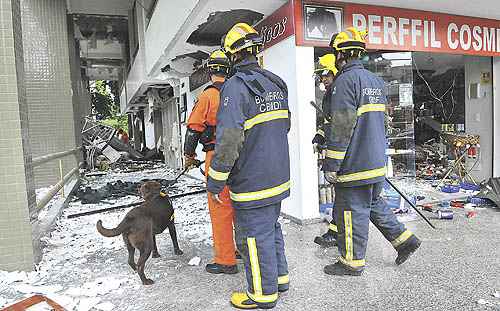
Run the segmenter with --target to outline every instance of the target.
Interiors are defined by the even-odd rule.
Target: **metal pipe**
[[[69,155],[75,153],[83,147],[78,147],[71,150],[60,152],[50,154],[43,156],[37,157],[32,159],[32,163],[33,167],[36,167],[49,161]]]
[[[79,163],[79,165],[71,170],[69,173],[64,176],[62,180],[60,180],[57,184],[52,187],[46,195],[41,198],[39,202],[37,202],[37,209],[40,209],[46,206],[49,201],[50,203],[50,201],[69,180],[73,175],[79,171],[79,169],[83,164],[84,163]]]
[[[388,184],[410,205],[427,223],[428,225],[434,229],[436,229],[436,227],[431,223],[429,219],[425,217],[411,200],[397,187],[386,177],[385,179]]]

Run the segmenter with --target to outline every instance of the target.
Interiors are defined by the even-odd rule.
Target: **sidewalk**
[[[275,310],[478,310],[500,310],[500,299],[492,295],[500,291],[500,209],[481,209],[475,218],[467,219],[463,210],[455,210],[454,220],[433,220],[439,230],[433,230],[420,220],[407,223],[408,228],[417,234],[423,241],[422,248],[402,267],[394,266],[396,252],[375,228],[371,227],[366,270],[362,277],[336,277],[325,275],[322,270],[324,265],[332,263],[337,254],[337,249],[323,249],[312,242],[315,235],[325,232],[326,224],[301,226],[283,220],[291,283],[290,291],[283,294]],[[231,291],[246,289],[242,263],[238,275],[212,275],[205,272],[204,267],[212,258],[210,227],[205,193],[174,200],[180,247],[185,253],[181,256],[174,255],[168,230],[157,238],[161,258],[147,260],[146,275],[156,282],[151,286],[142,286],[138,277],[127,264],[127,253],[121,237],[104,238],[95,231],[95,223],[100,218],[108,228],[116,225],[129,209],[71,219],[65,218],[70,214],[107,206],[103,205],[90,206],[73,201],[64,211],[49,239],[45,239],[44,257],[38,272],[10,274],[0,271],[0,308],[35,293],[42,293],[70,310],[86,311],[93,310],[135,310],[140,311],[193,310],[208,311],[233,310],[229,303]],[[95,183],[99,184],[118,179],[138,179],[138,173],[108,175]],[[162,168],[142,173],[151,178],[171,178],[175,173]],[[181,178],[178,191],[186,191],[200,182],[189,178]],[[189,266],[188,262],[195,256],[202,258],[199,266]],[[133,197],[126,197],[114,203],[126,204],[138,199]]]
[[[482,210],[476,218],[468,219],[461,213],[457,213],[453,221],[435,221],[440,230],[432,230],[422,221],[408,223],[409,229],[417,233],[423,241],[422,247],[404,266],[394,266],[395,252],[376,229],[372,226],[368,251],[367,268],[362,277],[334,277],[323,274],[322,267],[331,262],[337,251],[333,249],[325,251],[312,242],[314,236],[323,230],[323,225],[311,225],[303,227],[293,224],[285,224],[286,238],[286,248],[289,262],[291,283],[291,290],[282,296],[276,310],[464,310],[500,310],[500,299],[492,296],[496,291],[500,291],[500,210]],[[208,275],[203,268],[211,249],[204,248],[197,250],[192,246],[186,248],[188,257],[198,251],[202,251],[204,260],[199,267],[167,267],[167,274],[152,288],[141,288],[137,291],[125,294],[118,310],[232,310],[228,302],[231,290],[244,290],[244,273],[233,276]],[[155,263],[152,270],[164,270]],[[486,305],[477,304],[480,299],[486,300]],[[125,257],[119,260],[125,266]]]

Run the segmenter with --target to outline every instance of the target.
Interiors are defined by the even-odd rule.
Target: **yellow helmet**
[[[243,50],[255,47],[259,48],[262,44],[262,39],[256,30],[251,26],[245,23],[237,23],[230,29],[223,39],[222,46],[225,52],[230,55]]]
[[[218,49],[211,53],[208,60],[207,65],[207,66],[212,74],[213,73],[225,74],[229,73],[230,68],[230,64],[228,59],[224,52],[222,50]]]
[[[355,50],[366,51],[366,41],[367,31],[359,31],[354,27],[350,27],[334,35],[333,34],[330,44],[331,47],[336,51]]]
[[[337,70],[335,63],[336,63],[336,58],[334,54],[327,54],[321,57],[320,57],[316,67],[315,72],[316,73],[320,75],[326,75],[328,71],[333,73],[334,77],[338,72],[338,68]]]

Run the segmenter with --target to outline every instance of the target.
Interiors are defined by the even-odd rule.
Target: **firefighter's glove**
[[[339,181],[338,179],[337,172],[324,172],[325,179],[331,184],[339,183],[337,182]]]
[[[326,141],[325,137],[318,133],[318,134],[315,135],[312,141],[312,144],[324,145]]]
[[[325,142],[325,137],[319,134],[316,134],[313,139],[312,141],[314,153],[321,153],[324,148],[323,147],[326,141]]]
[[[185,155],[184,168],[188,170],[199,166],[200,161],[195,158],[195,155]]]
[[[222,204],[222,200],[220,199],[219,194],[211,193],[209,192],[208,194],[212,199],[213,200],[219,203],[220,204]]]

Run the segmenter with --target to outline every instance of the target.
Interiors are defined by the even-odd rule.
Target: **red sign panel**
[[[376,49],[406,51],[419,51],[490,56],[500,56],[500,21],[488,19],[461,16],[415,10],[354,4],[338,3],[323,0],[309,1],[295,0],[296,40],[298,45],[325,47],[330,43],[322,38],[318,39],[314,36],[320,37],[316,29],[320,29],[325,33],[330,29],[335,29],[333,23],[339,23],[338,12],[342,11],[343,15],[342,20],[343,27],[354,26],[358,28],[368,30],[369,35],[367,41],[369,49]],[[319,22],[330,23],[330,27],[315,25]],[[336,14],[336,20],[331,17]]]
[[[421,51],[490,56],[500,56],[500,21],[412,10],[362,5],[345,5],[345,25],[353,26],[368,30],[368,47],[372,49],[381,49],[411,51]]]
[[[268,48],[289,37],[294,34],[293,6],[292,0],[291,0],[272,14],[260,22],[256,27],[256,29],[263,38],[264,45],[263,49]]]

